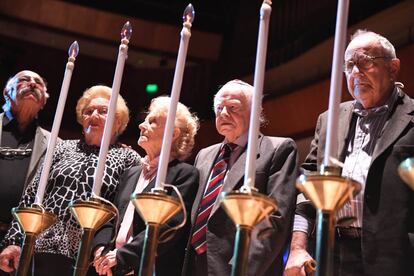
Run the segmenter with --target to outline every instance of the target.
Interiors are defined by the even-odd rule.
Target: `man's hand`
[[[21,252],[21,248],[18,246],[14,245],[10,245],[4,249],[0,254],[0,269],[6,272],[11,272],[15,270],[18,266],[19,264],[19,260]]]
[[[305,264],[308,261],[313,261],[313,258],[309,255],[307,251],[302,249],[296,249],[292,251],[291,250],[285,269],[285,276],[306,276],[306,275],[310,276],[314,274],[314,272],[307,273],[306,269]]]
[[[116,253],[117,249],[112,250],[107,253],[106,255],[102,256],[101,257],[102,250],[103,252],[104,247],[100,247],[95,251],[94,255],[94,259],[93,264],[97,273],[100,275],[104,275],[111,276],[112,274],[111,268],[117,265],[116,257]]]
[[[307,234],[299,231],[295,231],[292,235],[292,239],[289,257],[285,269],[285,276],[304,276],[308,275],[310,276],[314,275],[314,271],[310,271],[306,269],[305,263],[314,261],[313,259],[306,250],[307,240]]]

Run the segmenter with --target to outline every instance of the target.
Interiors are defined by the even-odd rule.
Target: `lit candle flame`
[[[183,23],[190,23],[190,24],[194,21],[195,13],[194,9],[192,4],[190,3],[185,9],[183,15]]]
[[[74,41],[71,45],[68,51],[68,53],[69,57],[74,58],[76,58],[79,52],[79,45],[77,41]]]
[[[130,40],[132,33],[132,27],[129,21],[127,21],[124,25],[121,31],[121,38],[124,39]]]

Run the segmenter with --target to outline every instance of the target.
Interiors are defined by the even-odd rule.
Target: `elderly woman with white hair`
[[[34,267],[34,275],[48,276],[65,275],[72,275],[72,270],[81,238],[81,229],[76,220],[69,210],[69,205],[72,200],[85,199],[91,196],[95,172],[98,162],[99,151],[107,115],[111,91],[107,86],[98,85],[87,89],[77,103],[76,112],[78,123],[82,125],[83,140],[67,140],[59,142],[54,152],[48,181],[43,203],[44,209],[57,215],[57,222],[38,236],[35,246]],[[101,196],[109,200],[113,200],[120,177],[126,170],[139,163],[140,157],[136,152],[117,143],[117,137],[124,131],[129,120],[129,111],[123,98],[119,96],[117,103],[116,113],[111,142],[105,166]],[[34,201],[40,178],[41,171],[40,167],[34,180],[26,189],[20,203],[22,207],[30,206]],[[20,248],[16,246],[21,243],[22,235],[15,220],[5,239],[6,243],[20,254]],[[15,254],[12,261],[17,262],[19,254]]]
[[[104,245],[108,245],[113,228],[109,225],[100,230],[95,237],[96,247],[94,265],[99,275],[134,275],[138,274],[141,255],[143,250],[145,231],[145,223],[135,211],[129,199],[132,192],[144,192],[149,191],[154,187],[159,158],[170,101],[169,97],[164,96],[153,99],[144,122],[139,125],[140,136],[137,144],[145,150],[146,155],[142,160],[142,165],[129,169],[123,176],[114,202],[118,207],[122,221],[115,244],[109,245],[113,249],[105,255],[101,256]],[[166,183],[174,185],[178,188],[184,200],[186,209],[190,211],[198,186],[198,172],[196,168],[181,161],[189,156],[194,145],[194,137],[198,129],[198,118],[190,112],[186,106],[179,103],[177,109],[173,134],[170,158],[166,179]],[[180,275],[183,261],[185,248],[188,238],[190,223],[188,218],[186,225],[178,230],[171,239],[164,243],[159,243],[155,265],[155,275],[160,276],[166,275],[170,276]],[[173,217],[167,222],[168,226],[160,230],[161,235],[166,228],[177,226],[183,219],[182,213]]]

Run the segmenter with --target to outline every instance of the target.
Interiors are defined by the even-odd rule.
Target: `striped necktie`
[[[210,214],[217,197],[221,190],[227,170],[228,160],[229,162],[231,151],[238,145],[229,143],[224,145],[219,154],[214,164],[208,184],[207,188],[204,193],[203,197],[199,206],[198,212],[192,235],[191,242],[195,250],[199,254],[205,253],[207,246],[206,242],[207,222]]]

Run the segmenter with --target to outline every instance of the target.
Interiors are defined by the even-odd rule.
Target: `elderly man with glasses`
[[[38,166],[46,150],[48,137],[49,133],[38,126],[37,119],[37,114],[44,106],[49,96],[47,92],[46,83],[42,77],[33,71],[25,70],[19,72],[14,76],[9,79],[3,91],[4,101],[3,109],[4,113],[0,113],[0,221],[0,238],[2,241],[12,219],[11,208],[16,207],[18,204],[25,186],[32,180],[36,172]],[[16,253],[11,250],[10,254]]]
[[[403,85],[396,80],[400,67],[400,61],[396,56],[394,47],[386,38],[373,32],[358,30],[353,36],[345,52],[345,61],[344,68],[348,89],[354,100],[340,104],[338,143],[338,151],[339,161],[343,162],[342,175],[354,179],[362,184],[362,191],[335,214],[337,221],[334,254],[334,275],[414,275],[414,268],[411,262],[414,258],[410,242],[410,236],[414,229],[414,193],[400,178],[397,171],[399,164],[406,158],[414,155],[414,101],[402,91]],[[289,258],[284,274],[288,276],[306,275],[304,263],[312,258],[307,251],[308,238],[313,236],[315,212],[308,201],[299,195],[297,205]],[[302,166],[304,172],[317,171],[323,159],[327,124],[327,112],[318,118],[314,139],[311,144],[310,152]]]

